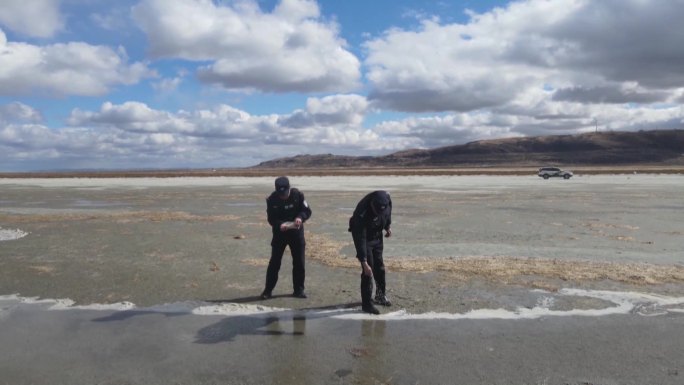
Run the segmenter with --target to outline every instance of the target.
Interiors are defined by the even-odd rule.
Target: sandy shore
[[[291,298],[290,260],[285,256],[275,299],[259,302],[269,252],[270,230],[266,223],[264,200],[272,188],[272,178],[221,177],[217,178],[0,179],[0,295],[18,295],[0,300],[0,373],[11,373],[5,384],[40,383],[38,375],[54,376],[55,383],[212,383],[272,383],[276,374],[282,383],[302,383],[307,372],[314,383],[453,383],[484,383],[577,384],[647,383],[677,383],[683,366],[680,336],[684,290],[684,228],[681,223],[683,178],[679,175],[623,175],[580,175],[570,180],[543,180],[534,176],[295,177],[291,182],[305,193],[314,213],[307,226],[307,300]],[[356,202],[368,191],[380,188],[390,190],[394,203],[394,235],[385,246],[389,291],[395,305],[374,321],[358,312],[358,271],[346,222]],[[22,302],[25,297],[68,299],[86,307],[65,311],[45,310],[48,305]],[[220,307],[217,314],[196,314],[196,308]],[[261,308],[266,312],[243,314],[241,306]],[[56,359],[59,351],[71,346],[74,352]],[[60,364],[77,368],[60,374]],[[305,318],[306,332],[296,331]],[[91,354],[104,345],[105,353]]]

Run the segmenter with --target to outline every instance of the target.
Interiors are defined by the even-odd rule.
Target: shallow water
[[[189,309],[202,309],[203,304],[174,304],[149,308],[64,308],[47,310],[59,303],[51,301],[17,303],[22,298],[0,298],[0,383],[17,385],[43,383],[48,379],[51,384],[265,384],[421,384],[425,383],[502,384],[613,384],[640,385],[650,383],[672,385],[681,383],[683,314],[671,313],[648,317],[636,314],[617,314],[598,317],[567,317],[548,315],[532,319],[510,319],[477,313],[467,319],[448,319],[368,317],[353,310],[324,309],[304,311],[269,309],[241,309],[225,304],[233,310],[197,315]],[[669,299],[630,295],[626,293],[583,293],[574,294],[611,296],[613,309],[628,310],[620,301],[629,298],[667,304]],[[541,303],[552,303],[540,296]]]

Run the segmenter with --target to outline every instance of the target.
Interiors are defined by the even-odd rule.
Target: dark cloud
[[[391,29],[382,36],[366,43],[368,78],[373,86],[370,97],[383,107],[408,112],[441,111],[467,111],[504,106],[508,103],[534,109],[534,105],[524,98],[528,91],[555,84],[562,85],[553,100],[586,103],[634,103],[645,104],[665,101],[672,91],[684,87],[684,51],[681,47],[684,40],[684,4],[681,0],[673,1],[616,0],[586,1],[558,0],[554,1],[528,0],[511,2],[504,7],[482,14],[474,14],[467,24],[444,24],[428,21],[418,30]]]
[[[557,135],[576,134],[580,130],[592,127],[593,123],[589,123],[585,120],[581,120],[569,119],[571,120],[546,121],[535,123],[528,122],[512,126],[511,131],[527,136]]]
[[[8,123],[31,122],[35,123],[43,120],[42,114],[36,110],[24,104],[15,102],[4,105],[0,105],[0,123]]]
[[[255,64],[246,68],[232,69],[225,69],[218,65],[214,65],[202,68],[197,71],[197,78],[204,83],[217,85],[227,89],[239,90],[244,89],[256,89],[268,92],[315,92],[344,90],[349,91],[357,86],[354,73],[350,76],[344,68],[335,69],[331,68],[317,75],[313,74],[306,76],[295,76],[291,73],[274,68],[273,64],[262,63],[262,65]]]
[[[560,120],[577,119],[581,119],[585,117],[577,115],[571,114],[541,114],[539,115],[533,115],[534,119],[539,120]]]
[[[444,90],[428,89],[418,89],[388,90],[381,88],[374,89],[369,95],[369,99],[376,107],[409,112],[467,111],[496,106],[509,100],[510,96],[504,92],[494,93],[482,92],[492,90],[491,86],[479,90],[461,89]]]
[[[636,82],[645,87],[666,89],[684,87],[684,51],[681,46],[684,39],[684,4],[681,0],[669,1],[616,0],[586,1],[556,25],[551,25],[545,33],[555,40],[550,49],[568,48],[561,53],[554,55],[548,49],[541,54],[550,54],[558,58],[555,63],[558,67],[603,75],[607,80],[622,82]]]
[[[651,121],[635,122],[624,126],[619,129],[623,130],[631,131],[648,130],[680,130],[684,129],[684,122],[682,118],[676,118],[672,119],[655,121]]]
[[[344,126],[359,126],[369,105],[365,97],[357,95],[332,95],[322,98],[310,98],[307,102],[307,106],[306,110],[298,110],[288,115],[284,115],[278,118],[277,123],[284,128],[302,128],[321,127]]]
[[[568,88],[560,89],[555,92],[552,99],[555,101],[566,101],[584,103],[604,103],[615,104],[632,103],[647,104],[666,101],[669,95],[668,92],[661,91],[641,92],[637,91],[625,90],[619,87],[608,86],[591,88],[579,86]]]

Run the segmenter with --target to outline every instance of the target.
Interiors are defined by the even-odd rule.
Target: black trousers
[[[290,230],[283,233],[274,234],[271,244],[272,249],[269,264],[267,269],[265,291],[271,293],[275,287],[277,283],[283,255],[286,247],[289,246],[292,258],[292,271],[293,293],[304,292],[305,270],[305,242],[303,230],[294,231]]]
[[[361,277],[361,286],[360,284],[362,303],[367,306],[371,304],[373,288],[373,280],[377,284],[376,293],[385,293],[386,288],[385,273],[385,268],[383,258],[383,240],[381,236],[379,239],[370,240],[366,242],[366,249],[367,261],[373,273],[373,278],[365,275],[362,270]]]

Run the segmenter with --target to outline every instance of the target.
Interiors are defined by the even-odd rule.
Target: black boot
[[[378,290],[376,293],[374,300],[375,303],[384,306],[390,307],[392,304],[390,301],[383,292]]]
[[[362,273],[361,276],[361,286],[360,284],[362,303],[362,310],[367,313],[374,314],[380,314],[379,310],[372,304],[373,278],[366,275]]]

